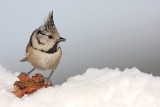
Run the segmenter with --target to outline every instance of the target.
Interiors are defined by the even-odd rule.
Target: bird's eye
[[[50,39],[53,39],[53,36],[52,35],[48,35],[49,40]]]

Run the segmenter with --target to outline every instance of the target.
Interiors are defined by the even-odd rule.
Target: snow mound
[[[61,85],[57,85],[53,87],[40,89],[31,96],[25,96],[21,99],[20,99],[13,95],[10,91],[13,91],[13,84],[17,79],[16,75],[19,73],[14,74],[7,70],[2,66],[0,66],[0,107],[160,107],[160,77],[155,77],[150,74],[146,74],[142,72],[135,68],[131,69],[125,69],[123,72],[118,69],[111,69],[107,68],[101,69],[88,69],[84,74],[69,78],[66,82]]]

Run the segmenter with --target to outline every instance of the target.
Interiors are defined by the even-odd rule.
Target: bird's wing
[[[28,58],[26,57],[22,59],[19,61],[22,62],[28,61]]]
[[[31,46],[30,47],[30,42],[29,42],[26,48],[26,53],[28,53]],[[19,61],[22,62],[29,61],[27,57],[26,57],[22,59]]]

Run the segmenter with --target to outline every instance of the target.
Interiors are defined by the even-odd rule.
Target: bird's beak
[[[60,42],[65,41],[67,39],[60,37],[61,38],[56,41]]]

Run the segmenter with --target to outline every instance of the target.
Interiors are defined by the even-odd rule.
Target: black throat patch
[[[58,51],[58,43],[60,42],[56,42],[53,46],[53,47],[49,49],[49,50],[44,53],[47,53],[52,54]]]
[[[32,46],[34,45],[31,45],[33,48],[37,50],[45,53],[52,54],[58,51],[59,47],[58,49],[58,42],[57,42],[53,45],[54,46],[47,51],[43,51],[45,50],[38,49],[34,47]]]

